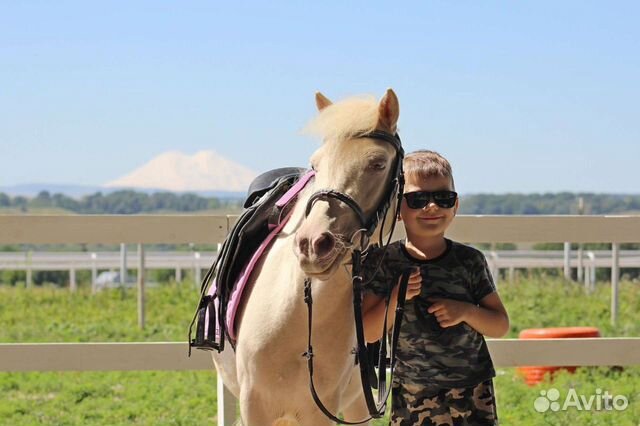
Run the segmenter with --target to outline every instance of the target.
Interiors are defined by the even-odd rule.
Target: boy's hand
[[[415,270],[410,274],[408,282],[406,291],[405,300],[409,300],[415,297],[420,294],[421,290],[422,280],[421,274],[419,268],[415,268]],[[400,277],[397,283],[394,287],[392,297],[397,299],[399,288],[400,281],[402,277]]]
[[[463,302],[450,299],[434,298],[427,299],[432,303],[427,310],[429,313],[434,314],[440,326],[443,328],[454,326],[464,321],[469,310],[473,305]]]

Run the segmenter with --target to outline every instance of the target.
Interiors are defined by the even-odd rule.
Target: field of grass
[[[187,425],[214,424],[216,417],[216,389],[214,372],[190,372],[0,373],[0,425],[104,425],[127,424],[154,425]],[[74,294],[52,286],[28,290],[0,284],[0,342],[185,341],[187,329],[198,294],[193,285],[166,285],[147,290],[147,327],[143,332],[137,328],[135,290],[114,290],[92,295],[85,288]],[[499,369],[495,380],[500,420],[503,425],[640,425],[640,366],[620,370],[607,367],[579,369],[577,374],[559,374],[552,383],[544,383],[534,387],[528,387],[514,369]],[[600,285],[593,294],[587,295],[581,286],[556,279],[540,277],[510,284],[501,282],[499,291],[510,313],[512,326],[508,337],[515,337],[522,328],[550,326],[586,325],[599,327],[603,336],[640,336],[640,284],[628,282],[621,283],[619,324],[613,328],[609,323],[610,290],[605,284]],[[596,389],[627,397],[629,405],[624,411],[579,411],[572,407],[565,411],[539,413],[534,410],[534,401],[552,387],[560,391],[562,403],[570,388],[587,397],[596,394]],[[381,420],[373,424],[380,426],[387,423]]]

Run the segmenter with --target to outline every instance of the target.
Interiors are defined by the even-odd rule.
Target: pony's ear
[[[380,101],[378,109],[379,111],[379,123],[393,133],[396,131],[397,123],[399,116],[399,104],[397,96],[392,89],[388,89]]]
[[[318,111],[322,111],[325,108],[333,104],[332,103],[332,102],[320,92],[316,92],[315,97],[316,104]]]

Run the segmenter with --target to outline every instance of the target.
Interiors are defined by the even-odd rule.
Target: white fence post
[[[121,242],[120,247],[120,283],[123,287],[126,283],[127,275],[127,251],[126,244]]]
[[[144,244],[138,244],[138,263],[137,290],[138,296],[137,300],[138,304],[138,324],[141,329],[144,329],[145,325],[145,265]]]
[[[584,272],[583,267],[583,245],[580,243],[578,247],[577,256],[577,281],[580,282],[583,280],[583,276]]]
[[[611,322],[614,326],[617,320],[619,303],[618,287],[619,287],[619,243],[612,243],[612,258],[611,281]]]
[[[236,413],[237,401],[235,397],[227,388],[224,384],[222,378],[217,374],[217,426],[227,426],[234,425],[237,419]]]
[[[70,291],[73,293],[77,291],[77,286],[76,273],[75,268],[71,267],[69,271],[70,281]]]
[[[26,288],[32,288],[33,284],[32,272],[31,263],[32,254],[31,250],[30,250],[25,253],[26,272],[26,276],[25,278],[26,282],[25,284]]]
[[[499,256],[497,252],[492,250],[491,252],[490,250],[491,263],[490,267],[491,273],[493,277],[494,283],[497,287],[498,286],[500,271],[498,261],[499,263]]]
[[[564,245],[564,276],[567,280],[571,280],[571,269],[570,265],[571,251],[571,243],[569,242],[565,242]]]
[[[97,253],[93,252],[91,254],[91,284],[92,294],[96,294],[97,268],[97,264],[96,266],[97,258]]]
[[[199,263],[201,257],[200,252],[195,252],[194,255],[194,277],[195,283],[198,287],[201,283],[202,278],[201,273],[201,269]]]
[[[589,250],[586,254],[589,260],[590,266],[584,266],[584,279],[585,287],[590,291],[595,290],[596,272],[595,261],[595,253]]]

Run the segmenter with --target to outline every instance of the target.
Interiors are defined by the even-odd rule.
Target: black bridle
[[[328,189],[319,190],[311,195],[307,202],[305,216],[308,216],[315,202],[319,200],[337,199],[350,207],[357,216],[363,229],[368,238],[372,235],[381,219],[383,220],[392,201],[397,194],[397,200],[401,200],[402,191],[404,184],[404,177],[402,163],[404,157],[404,153],[399,136],[395,135],[379,130],[375,130],[359,136],[359,138],[370,138],[384,141],[391,144],[396,152],[396,160],[393,165],[394,169],[391,174],[392,180],[382,200],[376,211],[368,221],[364,212],[355,200],[347,194],[339,191]]]
[[[359,136],[358,137],[378,139],[390,143],[396,152],[390,184],[380,204],[372,216],[367,220],[366,215],[356,201],[346,193],[333,190],[320,190],[312,194],[306,205],[305,216],[308,216],[315,202],[319,200],[335,199],[347,205],[356,215],[360,222],[361,239],[359,247],[352,250],[352,274],[353,298],[357,345],[355,351],[356,359],[359,365],[363,390],[370,417],[356,422],[342,420],[328,410],[318,396],[313,379],[312,312],[311,280],[306,277],[304,285],[304,299],[308,309],[308,349],[303,355],[307,360],[310,379],[310,387],[313,398],[319,409],[331,420],[341,424],[356,425],[384,415],[387,400],[390,390],[386,385],[386,346],[387,312],[385,312],[382,340],[378,356],[378,402],[374,398],[369,374],[374,370],[371,364],[365,339],[362,315],[362,301],[363,279],[361,272],[362,260],[366,253],[370,238],[381,221],[379,243],[386,250],[391,240],[402,198],[404,183],[404,177],[402,165],[404,154],[399,135],[377,130]],[[390,350],[390,372],[392,378],[395,364],[395,354],[404,307],[404,302],[409,274],[408,270],[402,274],[398,295],[398,300]],[[388,240],[383,245],[383,231],[386,215],[394,199],[396,200],[394,218]],[[375,276],[385,255],[380,260],[373,275]],[[388,312],[389,296],[386,302]]]

